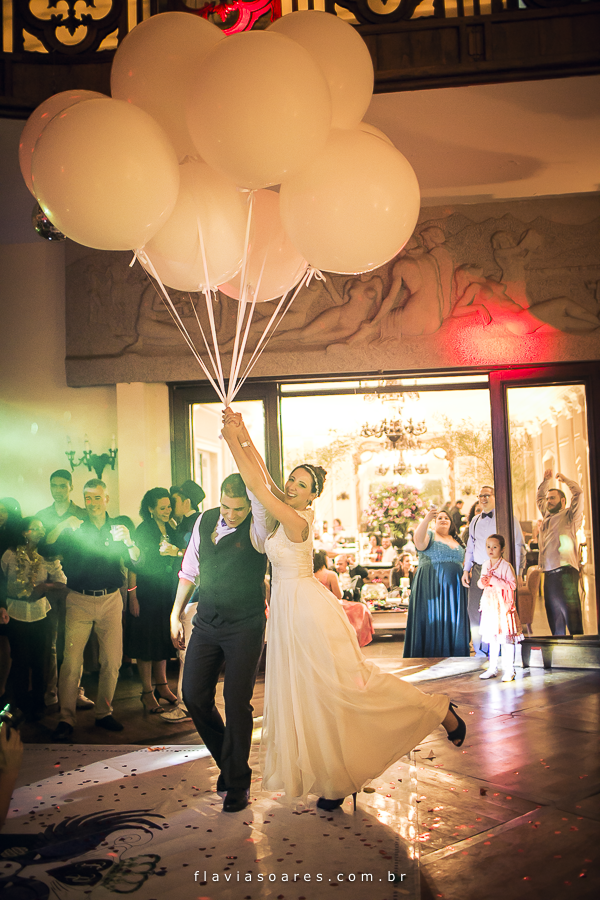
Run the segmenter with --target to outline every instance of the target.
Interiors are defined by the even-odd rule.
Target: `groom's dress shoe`
[[[225,797],[223,804],[223,812],[235,812],[243,810],[248,806],[249,800],[249,789],[229,789]]]

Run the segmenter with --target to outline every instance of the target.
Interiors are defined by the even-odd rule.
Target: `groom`
[[[222,811],[235,813],[248,805],[251,771],[248,763],[253,724],[251,699],[264,640],[265,620],[265,599],[264,582],[266,567],[264,544],[267,534],[266,514],[262,506],[248,496],[242,477],[236,473],[227,477],[222,484],[220,506],[202,513],[195,523],[179,576],[180,580],[171,616],[171,635],[174,646],[180,650],[185,648],[181,615],[197,585],[198,606],[193,621],[193,629],[186,653],[183,676],[183,699],[196,728],[221,771],[217,783],[217,791],[226,792]],[[225,724],[215,704],[216,685],[224,662],[225,666],[224,682]]]

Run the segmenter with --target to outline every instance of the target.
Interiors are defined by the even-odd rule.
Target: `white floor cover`
[[[127,893],[140,900],[251,900],[274,897],[283,900],[319,900],[324,896],[344,900],[396,900],[420,897],[419,887],[416,766],[406,757],[372,785],[375,791],[358,794],[358,809],[354,815],[350,797],[339,811],[324,813],[313,806],[289,808],[278,795],[261,791],[260,777],[253,782],[251,805],[242,813],[224,814],[215,787],[217,771],[203,746],[149,748],[78,745],[67,747],[28,745],[7,822],[0,836],[0,892],[5,900],[43,900],[47,898],[103,900]]]

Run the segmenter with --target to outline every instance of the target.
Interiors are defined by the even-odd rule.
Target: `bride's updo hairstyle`
[[[293,469],[291,475],[301,467],[310,473],[312,480],[312,492],[316,494],[317,497],[321,495],[324,485],[327,473],[325,469],[320,466],[308,464],[302,464]]]

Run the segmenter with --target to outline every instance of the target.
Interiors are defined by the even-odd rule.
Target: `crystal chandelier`
[[[387,443],[387,449],[394,453],[395,460],[393,464],[382,464],[377,467],[376,474],[383,478],[391,470],[394,475],[402,477],[413,472],[417,474],[425,474],[430,470],[423,460],[413,460],[412,464],[404,457],[407,450],[410,455],[423,454],[423,447],[419,438],[427,432],[426,421],[414,422],[412,418],[404,419],[398,408],[394,418],[385,418],[376,424],[365,423],[361,429],[361,436],[368,438],[385,439]],[[405,397],[401,395],[394,395],[390,394],[385,397],[400,405],[404,403]],[[411,399],[418,399],[418,395],[414,395]]]
[[[421,450],[421,444],[418,438],[427,432],[427,427],[424,421],[415,424],[411,418],[405,421],[400,417],[396,419],[385,419],[376,425],[364,424],[361,430],[361,435],[365,437],[375,437],[379,439],[385,437],[391,445],[391,449],[404,450]]]

